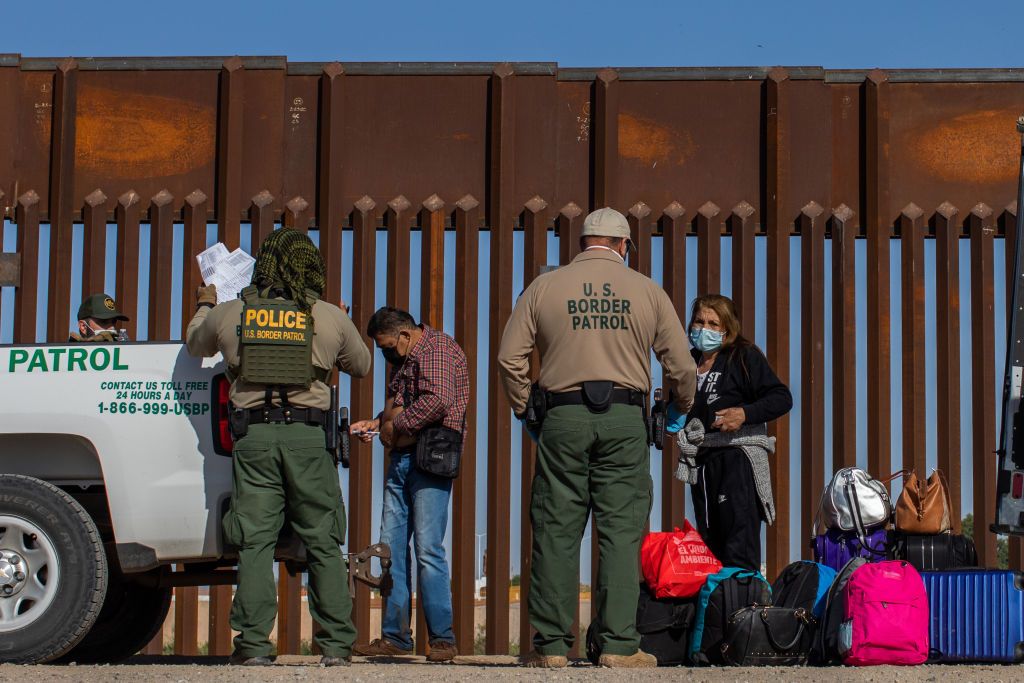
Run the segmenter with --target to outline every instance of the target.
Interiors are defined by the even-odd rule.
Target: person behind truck
[[[355,636],[346,566],[339,549],[345,538],[345,517],[336,462],[325,447],[326,426],[337,419],[330,414],[331,388],[326,383],[334,366],[356,378],[365,376],[371,368],[372,356],[349,317],[338,307],[320,299],[325,287],[325,266],[319,250],[305,234],[286,228],[271,233],[259,248],[251,285],[242,291],[240,298],[217,305],[214,285],[197,289],[197,311],[187,327],[186,344],[191,355],[208,357],[221,352],[233,380],[230,391],[232,433],[236,440],[233,449],[233,491],[229,510],[223,521],[225,542],[238,547],[238,586],[231,609],[230,624],[237,632],[231,664],[269,665],[273,646],[269,639],[276,613],[276,595],[273,571],[274,549],[285,517],[305,545],[308,559],[310,613],[323,629],[312,637],[323,654],[321,662],[327,666],[348,665]]]
[[[86,343],[94,342],[105,343],[121,341],[127,341],[127,334],[116,326],[119,321],[128,321],[129,317],[119,311],[113,298],[104,293],[98,293],[91,295],[84,299],[78,310],[78,332],[69,334],[69,342]]]
[[[381,636],[366,646],[355,647],[355,654],[369,656],[393,656],[413,653],[414,645],[410,629],[412,592],[409,553],[410,538],[415,540],[420,604],[424,612],[430,646],[428,661],[450,662],[456,655],[449,570],[444,546],[452,481],[450,470],[440,473],[427,470],[418,455],[438,433],[452,437],[461,451],[466,410],[470,396],[467,357],[454,339],[442,332],[417,323],[407,311],[384,306],[368,322],[367,331],[392,369],[386,391],[385,408],[377,418],[354,423],[349,431],[368,443],[378,431],[382,442],[391,449],[384,494],[380,539],[391,547],[393,588],[384,601]]]
[[[717,294],[701,296],[693,302],[689,326],[689,338],[697,368],[697,392],[684,429],[677,436],[681,452],[677,477],[690,484],[698,531],[716,557],[726,566],[759,570],[761,565],[761,522],[774,523],[775,511],[772,495],[768,454],[774,451],[774,439],[767,436],[766,423],[785,415],[792,407],[792,394],[775,374],[758,347],[742,336],[736,307],[731,299]]]
[[[529,667],[565,667],[573,639],[571,631],[577,603],[580,544],[590,510],[594,510],[601,568],[597,586],[600,662],[603,666],[636,668],[657,666],[655,658],[639,649],[640,638],[635,622],[639,594],[638,555],[652,500],[648,439],[643,409],[651,387],[650,351],[652,347],[675,394],[678,413],[689,411],[695,386],[695,367],[685,345],[682,325],[666,292],[647,277],[625,266],[625,258],[632,244],[626,217],[612,208],[601,208],[586,217],[581,234],[581,253],[568,265],[536,278],[518,300],[502,337],[496,361],[511,408],[539,445],[530,512],[533,534],[529,619],[536,631],[532,650],[521,661]],[[539,383],[531,389],[529,362],[534,349],[540,354]]]

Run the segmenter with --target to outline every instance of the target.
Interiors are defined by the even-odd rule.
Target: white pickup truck
[[[172,586],[233,582],[233,573],[223,571],[234,562],[225,556],[219,524],[231,493],[230,443],[223,406],[227,396],[220,358],[200,359],[189,356],[183,345],[170,343],[0,346],[0,642],[0,662],[110,661],[129,656],[143,647],[160,628],[167,613]],[[171,564],[184,566],[172,574]]]

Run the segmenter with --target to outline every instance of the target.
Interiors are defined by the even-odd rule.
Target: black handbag
[[[738,610],[730,616],[726,626],[726,634],[721,647],[722,659],[725,664],[739,666],[796,666],[806,664],[813,640],[816,623],[810,612],[803,608],[787,608],[755,605]]]
[[[414,461],[417,468],[422,471],[439,477],[453,479],[457,477],[460,468],[463,445],[463,434],[456,430],[440,425],[424,428],[417,436]]]

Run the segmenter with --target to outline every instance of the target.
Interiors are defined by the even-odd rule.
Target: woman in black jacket
[[[691,311],[689,334],[698,374],[697,390],[692,408],[687,417],[687,428],[680,435],[680,447],[696,454],[690,462],[697,470],[682,478],[690,481],[698,530],[716,557],[726,566],[759,570],[761,563],[761,523],[775,521],[767,454],[774,451],[774,439],[767,437],[766,423],[785,415],[792,407],[792,394],[773,372],[761,350],[741,335],[739,320],[732,299],[719,295],[706,295],[695,300]],[[701,436],[696,420],[703,425],[705,434]],[[697,443],[687,448],[686,440]]]

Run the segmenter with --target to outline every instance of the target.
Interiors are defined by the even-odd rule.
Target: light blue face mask
[[[718,350],[722,346],[723,338],[722,333],[706,328],[703,327],[699,328],[693,328],[689,333],[689,340],[694,347],[702,352],[707,353]]]

